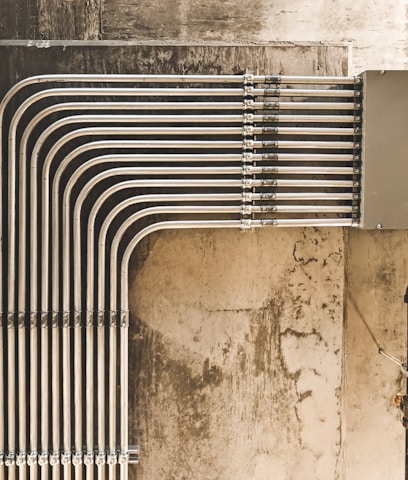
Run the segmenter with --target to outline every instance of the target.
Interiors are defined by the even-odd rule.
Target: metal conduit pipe
[[[7,92],[0,105],[0,132],[2,132],[3,118],[5,109],[13,96],[17,95],[18,92],[31,85],[55,82],[61,82],[65,83],[74,82],[111,82],[151,82],[155,81],[168,82],[186,81],[191,82],[201,82],[205,83],[214,82],[221,83],[225,82],[234,83],[240,83],[249,77],[247,76],[189,76],[183,75],[161,76],[148,75],[143,76],[131,75],[45,75],[28,78],[21,81],[15,85]],[[256,83],[266,82],[307,83],[332,83],[337,84],[341,83],[348,84],[354,84],[360,81],[358,78],[344,77],[339,78],[333,77],[308,77],[260,76],[254,76],[252,74],[249,78],[251,82]]]
[[[21,192],[25,192],[25,188],[21,188],[20,190]],[[55,109],[52,107],[51,106],[48,110],[50,111]],[[129,105],[133,105],[135,104],[131,104],[127,103],[129,104],[125,104],[125,106]],[[22,214],[20,218],[25,218],[24,214],[23,216]],[[22,205],[25,205],[25,202],[21,202]],[[25,251],[24,247],[21,251]],[[54,124],[54,129],[57,125]],[[22,238],[24,238],[24,235],[21,235]],[[22,266],[24,263],[25,262],[21,262]],[[41,114],[40,113],[40,118],[42,118]],[[338,118],[339,118],[339,116],[335,117]],[[23,178],[25,178],[24,176],[23,174]],[[20,310],[22,309],[20,306]],[[92,105],[91,103],[90,105]],[[189,118],[188,116],[187,118]],[[37,120],[39,120],[38,118]],[[340,117],[341,119],[341,116]]]
[[[26,202],[22,202],[23,206],[25,203]],[[25,191],[23,188],[22,191]],[[23,262],[20,263],[23,264]],[[41,143],[41,142],[40,141],[40,143]],[[22,217],[23,217],[23,216],[22,215]],[[23,251],[24,251],[24,250],[23,249]]]
[[[254,170],[250,171],[249,168],[246,172],[246,174],[250,174],[261,173],[261,172],[267,174],[267,173],[271,173],[275,170],[270,169],[269,172],[267,169],[259,170]],[[263,146],[269,148],[267,147],[272,147],[272,148],[276,146],[276,142],[272,144],[270,141],[269,145],[267,142],[264,142]],[[261,181],[257,180],[255,184],[254,182],[254,185],[259,185],[268,184],[268,182]],[[16,192],[12,192],[12,189],[9,189],[10,193],[10,198],[12,198],[15,193]],[[262,225],[266,225],[267,224],[266,221],[261,222]],[[246,146],[250,145],[252,148],[254,144],[253,142],[252,145],[248,143],[249,144],[245,144]],[[23,377],[21,376],[19,376],[19,381],[21,381]],[[198,174],[200,175],[204,174],[204,172],[203,171]],[[342,170],[340,174],[344,174],[344,170]],[[116,354],[112,356],[112,358],[116,358]],[[123,375],[123,371],[121,369],[121,375]],[[333,221],[337,224],[338,224],[338,221]],[[19,276],[18,277],[20,282],[21,277]],[[224,169],[224,173],[227,170],[229,169]],[[21,472],[22,476],[24,474],[23,471]],[[14,261],[13,261],[8,264],[14,263]],[[122,361],[121,360],[120,365],[122,365]],[[42,290],[42,295],[44,295],[43,291]],[[10,182],[11,185],[14,182]],[[69,468],[67,467],[68,468],[67,473],[68,473]],[[42,470],[42,472],[44,471],[46,470]],[[256,206],[255,211],[257,208]],[[10,223],[13,224],[13,222]],[[9,239],[11,237],[10,235]],[[21,360],[20,357],[19,360]],[[9,228],[10,230],[10,225]],[[78,474],[79,476],[79,471]],[[283,145],[282,143],[281,145]],[[283,155],[285,155],[284,153]],[[289,153],[288,155],[290,155]],[[228,174],[230,174],[229,172]],[[339,183],[338,185],[340,185]],[[343,194],[342,192],[341,194]],[[299,208],[301,208],[300,206]],[[289,218],[288,220],[290,220]],[[33,249],[32,251],[34,251]],[[10,266],[9,268],[11,268]],[[80,471],[82,471],[81,469]],[[264,120],[265,122],[265,119]],[[282,170],[281,171],[282,173]],[[309,184],[310,186],[310,183]],[[116,369],[115,370],[116,372]],[[21,425],[20,426],[21,428]],[[121,469],[122,471],[122,468]]]

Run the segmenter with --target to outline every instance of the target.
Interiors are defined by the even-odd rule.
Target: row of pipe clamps
[[[84,465],[90,465],[94,464],[99,465],[109,464],[107,465],[126,464],[129,462],[129,452],[101,452],[97,451],[85,452],[77,452],[66,451],[62,452],[43,452],[39,454],[36,452],[14,454],[10,453],[6,455],[0,453],[0,465],[4,465],[8,467],[15,466],[22,466],[26,465],[31,466],[37,465],[42,466],[50,465],[51,466],[71,464],[75,466]]]
[[[242,231],[250,230],[252,226],[252,175],[251,168],[253,164],[253,153],[254,143],[253,139],[254,129],[254,117],[253,113],[244,113],[243,118],[242,136],[243,136],[242,150],[241,165],[242,169],[241,174],[241,180],[242,184],[241,193],[242,194],[241,201],[240,227]],[[244,98],[253,97],[253,74],[246,74],[244,77]],[[253,98],[249,99],[251,100],[253,106]]]

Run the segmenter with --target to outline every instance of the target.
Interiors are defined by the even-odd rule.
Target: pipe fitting
[[[254,141],[252,139],[244,138],[242,144],[242,148],[245,150],[252,150],[254,147]]]
[[[82,312],[78,311],[74,311],[73,317],[73,321],[74,327],[78,328],[81,327],[82,321]]]
[[[4,465],[4,454],[2,451],[0,454],[0,465]]]
[[[49,464],[52,466],[58,465],[60,462],[60,454],[57,450],[57,452],[52,452],[49,457]]]
[[[71,463],[71,451],[65,451],[61,453],[61,463],[62,465],[66,465]]]
[[[93,464],[95,459],[95,455],[93,451],[89,451],[91,452],[86,452],[84,455],[84,463],[85,465],[89,465]]]
[[[58,328],[59,324],[59,313],[54,311],[51,315],[51,327],[54,328]]]
[[[242,231],[246,231],[251,229],[252,227],[252,222],[250,218],[243,218],[245,219],[241,219],[240,228]]]
[[[41,312],[40,315],[40,322],[41,328],[48,328],[48,312]]]
[[[121,465],[127,464],[129,460],[129,453],[127,452],[120,452],[118,456],[118,463]]]
[[[254,114],[250,113],[244,113],[243,116],[243,123],[246,124],[253,124],[254,120]]]
[[[116,465],[117,463],[117,453],[115,452],[109,452],[107,455],[107,464],[110,465]]]
[[[66,311],[65,311],[63,312],[62,313],[62,327],[69,327],[70,325],[70,313]]]
[[[247,136],[253,136],[254,132],[254,129],[252,125],[243,125],[242,130],[242,135],[246,137]]]
[[[242,163],[242,173],[241,171],[242,176],[248,176],[252,175],[252,166],[244,163],[243,165]]]
[[[252,188],[253,184],[252,178],[244,177],[242,179],[242,189],[248,189]]]
[[[102,451],[98,452],[97,452],[95,456],[95,464],[98,465],[102,465],[106,463],[106,452]]]
[[[48,464],[48,459],[49,455],[48,452],[41,452],[38,456],[38,464],[39,466],[43,466]]]
[[[241,207],[241,215],[244,216],[250,216],[252,213],[252,205],[250,204],[242,204]]]
[[[252,163],[253,159],[253,153],[249,151],[245,151],[243,152],[242,153],[242,160],[240,160],[244,163]]]
[[[251,84],[255,83],[254,82],[254,75],[250,73],[245,73],[243,76],[244,81],[244,85]]]
[[[125,328],[129,327],[129,311],[122,311],[120,314],[120,323],[121,327]]]
[[[31,312],[29,317],[30,319],[30,328],[32,329],[36,329],[38,326],[38,317],[37,312]]]
[[[15,313],[13,312],[8,312],[7,315],[7,328],[14,328],[15,326]]]
[[[17,315],[17,327],[20,328],[24,328],[25,326],[25,320],[26,316],[25,312],[18,312]]]
[[[88,327],[92,327],[94,323],[93,318],[94,318],[93,311],[87,311],[86,314],[86,326]]]
[[[105,311],[101,310],[98,310],[97,313],[97,327],[103,327],[105,324]]]
[[[9,453],[5,456],[5,460],[4,464],[9,467],[15,465],[16,458],[14,453]]]
[[[82,451],[78,451],[80,452],[73,452],[72,457],[72,464],[75,466],[81,465],[83,462],[83,455]]]
[[[242,194],[242,203],[252,203],[253,195],[251,191],[243,191]]]
[[[254,108],[254,101],[251,99],[244,99],[243,104],[243,109],[246,110],[253,110]]]
[[[16,466],[22,466],[26,464],[27,460],[27,456],[25,452],[20,452],[20,453],[16,455]]]
[[[247,86],[245,86],[244,93],[245,96],[254,96],[255,90],[255,88],[251,85]]]
[[[118,322],[117,321],[117,313],[116,311],[112,311],[110,312],[109,325],[111,327],[117,327]]]
[[[38,460],[38,453],[36,452],[29,452],[27,456],[27,465],[30,466],[36,465]]]

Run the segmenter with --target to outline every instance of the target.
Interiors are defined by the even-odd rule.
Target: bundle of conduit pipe
[[[360,78],[267,76],[246,74],[230,76],[90,75],[51,75],[28,78],[13,86],[1,103],[2,242],[0,259],[3,282],[1,294],[0,371],[5,372],[0,382],[0,479],[118,478],[127,480],[129,458],[128,417],[128,268],[130,256],[138,243],[150,233],[165,229],[230,228],[245,230],[259,227],[348,226],[358,223],[361,89]]]

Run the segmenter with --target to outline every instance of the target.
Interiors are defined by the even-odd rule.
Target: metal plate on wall
[[[383,228],[388,229],[408,229],[408,190],[407,186],[408,172],[408,71],[368,71],[363,74],[363,118],[361,216],[360,227],[367,229]]]

